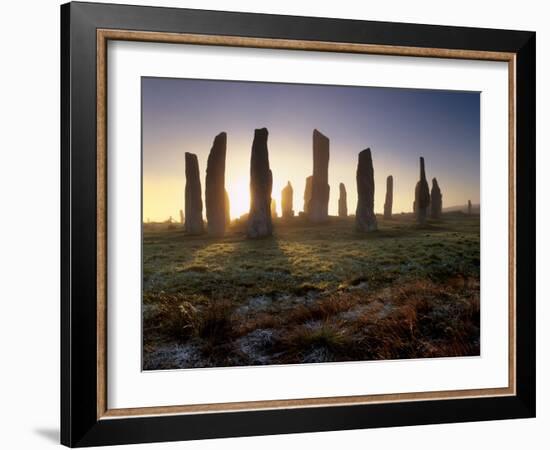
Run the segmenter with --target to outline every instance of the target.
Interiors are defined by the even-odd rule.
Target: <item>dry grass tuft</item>
[[[346,311],[355,304],[354,299],[350,296],[334,294],[324,299],[310,305],[300,305],[288,312],[285,318],[285,322],[288,324],[295,323],[303,323],[307,321],[313,321],[318,320],[325,321],[341,312]]]
[[[179,342],[184,342],[191,338],[201,338],[209,341],[218,342],[223,341],[231,332],[231,318],[233,307],[229,301],[221,300],[214,300],[192,303],[180,294],[167,294],[162,292],[153,299],[148,299],[150,303],[154,302],[154,312],[150,313],[146,311],[144,315],[144,332],[146,336],[156,332]]]
[[[345,354],[348,347],[353,344],[352,340],[347,336],[345,331],[336,323],[325,322],[316,327],[300,326],[296,327],[284,334],[282,338],[278,340],[274,346],[274,350],[282,354],[278,362],[283,363],[310,362],[319,362],[341,360],[341,355]],[[318,361],[312,360],[312,356],[320,358],[324,361]]]

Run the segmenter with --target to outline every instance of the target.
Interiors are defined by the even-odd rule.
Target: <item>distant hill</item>
[[[458,205],[442,208],[443,212],[453,212],[460,211],[466,213],[467,213],[468,209],[468,204],[463,204],[465,205]],[[480,204],[472,204],[472,213],[477,214],[479,214],[480,210]]]

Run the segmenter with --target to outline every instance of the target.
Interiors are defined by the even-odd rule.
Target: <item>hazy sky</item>
[[[207,158],[215,135],[222,131],[227,132],[226,187],[230,197],[232,219],[248,211],[249,197],[248,193],[250,152],[255,128],[267,127],[269,134],[268,143],[270,163],[273,174],[273,193],[279,213],[281,190],[289,180],[294,188],[294,211],[302,211],[305,178],[312,174],[312,132],[315,127],[330,139],[329,183],[330,187],[329,214],[337,215],[338,183],[344,182],[348,195],[348,211],[354,214],[357,200],[355,177],[358,153],[369,146],[372,152],[375,178],[375,212],[383,212],[386,178],[390,173],[394,179],[393,213],[412,211],[415,185],[419,177],[419,156],[424,156],[430,187],[432,178],[437,177],[443,196],[443,207],[479,202],[480,180],[480,111],[479,92],[468,92],[270,83],[153,78],[143,77],[142,83],[143,181],[143,220],[159,221],[179,217],[179,210],[184,208],[185,166],[184,152],[192,152],[198,156],[204,202],[204,183]]]

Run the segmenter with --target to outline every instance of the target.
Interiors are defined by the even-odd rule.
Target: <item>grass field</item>
[[[145,370],[200,367],[321,362],[479,355],[479,215],[445,213],[440,221],[431,221],[423,226],[416,225],[411,214],[397,215],[391,221],[379,218],[379,231],[367,235],[354,232],[354,218],[332,218],[328,224],[313,226],[298,217],[288,223],[276,219],[272,239],[245,240],[244,224],[235,221],[223,239],[186,236],[180,224],[143,224],[143,364]]]

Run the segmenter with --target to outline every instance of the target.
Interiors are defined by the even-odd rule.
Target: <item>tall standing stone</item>
[[[231,221],[230,212],[230,203],[229,196],[227,190],[224,190],[224,205],[225,211],[224,209],[225,215],[225,223],[227,229],[230,225]]]
[[[250,172],[250,194],[251,196],[250,209],[248,220],[247,235],[250,238],[258,238],[272,235],[271,204],[272,182],[272,173],[270,169],[268,149],[267,145],[268,131],[265,127],[261,129],[256,129],[252,146]]]
[[[339,190],[338,211],[338,216],[341,217],[347,217],[348,215],[347,204],[347,194],[346,189],[344,183],[340,183],[339,186]]]
[[[468,200],[468,215],[471,215],[472,213],[472,205],[471,200]]]
[[[329,139],[317,130],[313,130],[313,168],[312,191],[311,199],[309,207],[309,218],[312,222],[317,223],[328,221],[328,207],[330,188],[328,181],[329,147]]]
[[[415,190],[415,198],[414,209],[416,216],[417,222],[421,224],[425,223],[427,218],[428,208],[430,204],[430,193],[428,184],[426,179],[425,172],[424,158],[420,156],[420,179],[417,183]]]
[[[179,210],[180,220],[180,222],[183,226],[184,222],[184,214],[182,209]]]
[[[204,232],[202,193],[198,161],[196,154],[185,152],[185,173],[186,177],[185,194],[185,231],[190,234],[200,234]]]
[[[393,176],[389,175],[387,178],[386,189],[386,194],[384,206],[384,219],[392,219],[393,196]]]
[[[304,205],[303,210],[307,217],[308,216],[309,216],[311,197],[312,197],[312,188],[313,176],[307,176],[306,181],[304,193]]]
[[[356,227],[358,231],[368,232],[377,230],[377,220],[374,211],[374,196],[375,190],[373,165],[370,147],[359,153],[358,163],[356,177],[358,199],[356,213]]]
[[[282,216],[285,220],[294,216],[293,203],[293,189],[289,180],[286,186],[282,189],[281,194],[281,201]]]
[[[432,182],[431,197],[431,217],[434,219],[440,219],[442,212],[442,194],[436,178],[433,178]]]
[[[278,217],[277,212],[277,208],[275,199],[272,198],[271,201],[270,209],[271,211],[271,215],[272,219],[276,219]]]
[[[225,168],[227,135],[224,131],[215,137],[214,142],[209,154],[207,163],[205,196],[208,233],[214,236],[224,236],[226,224],[225,201]]]

